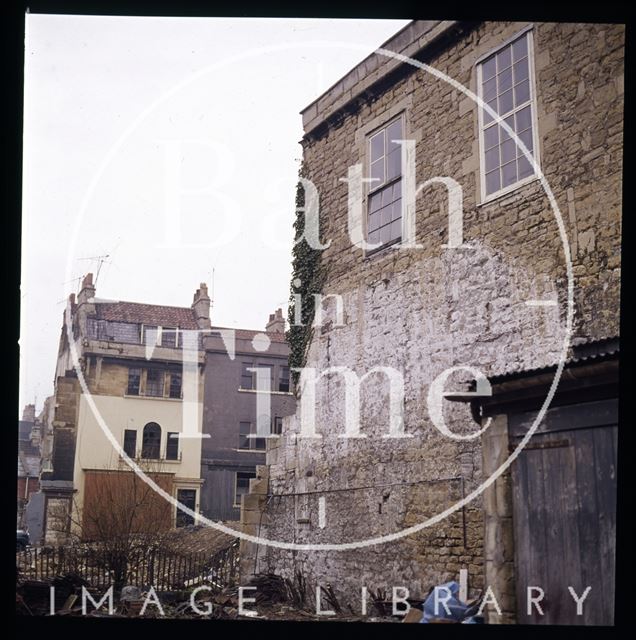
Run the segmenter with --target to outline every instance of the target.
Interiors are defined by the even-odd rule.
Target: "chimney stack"
[[[35,422],[35,404],[26,404],[23,410],[22,421]]]
[[[208,289],[206,283],[200,283],[200,288],[196,290],[191,308],[192,309],[199,329],[210,329],[211,327],[210,311],[211,301],[208,293]]]
[[[82,282],[81,289],[78,295],[78,304],[80,305],[87,302],[95,296],[95,287],[93,283],[93,273],[88,273],[84,278]]]
[[[268,323],[266,325],[266,332],[277,333],[284,333],[285,329],[285,320],[282,313],[282,309],[278,308],[274,314],[270,314]]]

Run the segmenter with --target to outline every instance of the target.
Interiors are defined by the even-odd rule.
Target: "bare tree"
[[[138,571],[145,562],[146,574],[153,576],[153,567],[148,567],[158,550],[169,551],[171,546],[169,533],[173,525],[174,507],[136,474],[127,468],[85,471],[83,498],[80,504],[76,499],[72,509],[69,548],[80,547],[89,552],[92,564],[110,571],[115,589],[120,589],[128,580],[132,572]],[[145,473],[168,493],[172,493],[172,475],[162,472],[160,462],[144,461]]]

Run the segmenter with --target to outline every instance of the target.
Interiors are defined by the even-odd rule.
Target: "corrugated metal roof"
[[[599,338],[585,337],[576,338],[571,341],[570,356],[566,361],[566,366],[571,365],[583,364],[589,362],[598,362],[615,357],[620,353],[620,339],[617,335]],[[533,376],[548,373],[552,371],[558,366],[559,362],[555,362],[541,367],[530,369],[517,369],[508,371],[507,372],[488,377],[491,383],[497,383],[519,377]]]

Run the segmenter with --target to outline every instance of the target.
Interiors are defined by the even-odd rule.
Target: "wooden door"
[[[517,618],[519,623],[609,625],[614,621],[616,490],[617,401],[611,400],[555,408],[549,411],[537,432],[512,465],[513,499],[513,514],[515,537],[515,564],[517,595]],[[513,444],[526,432],[536,414],[522,414],[510,418],[510,433]],[[535,608],[528,614],[528,587],[539,587],[546,593],[542,602],[543,616]],[[580,598],[589,585],[590,590],[582,605],[582,615],[577,615],[576,603],[568,587]]]

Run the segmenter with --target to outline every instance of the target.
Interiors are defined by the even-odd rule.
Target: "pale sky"
[[[20,365],[20,409],[37,398],[37,411],[53,389],[53,378],[65,300],[78,287],[78,278],[91,270],[96,276],[101,256],[109,256],[99,270],[96,296],[104,298],[189,307],[199,282],[207,282],[211,293],[214,268],[212,321],[214,325],[263,329],[269,313],[279,306],[286,308],[289,291],[295,186],[301,151],[302,124],[299,112],[383,42],[409,22],[402,20],[251,19],[64,16],[29,14],[26,21]]]

